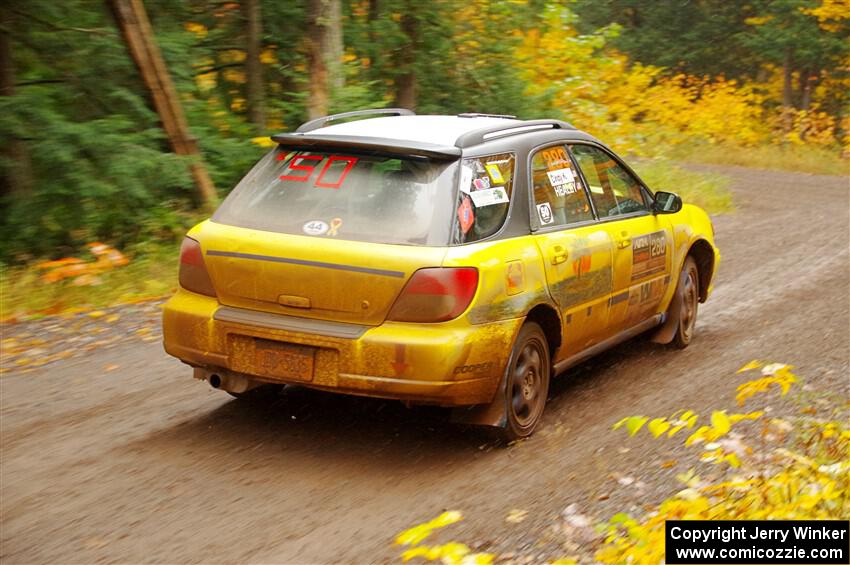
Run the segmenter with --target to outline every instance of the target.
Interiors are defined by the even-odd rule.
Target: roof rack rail
[[[515,119],[518,117],[514,115],[500,114],[479,113],[471,112],[467,112],[456,115],[457,117],[466,118],[470,118],[485,117],[494,118]]]
[[[456,159],[461,155],[461,149],[452,145],[442,145],[424,142],[370,137],[355,135],[345,135],[283,133],[272,135],[271,139],[284,147],[304,151],[339,151],[364,152],[369,154],[402,156],[416,158],[429,158],[441,160]]]
[[[311,120],[299,126],[296,132],[301,133],[309,132],[322,127],[329,122],[349,118],[365,116],[392,115],[398,116],[411,115],[416,115],[413,111],[402,108],[379,108],[377,109],[371,109],[347,112],[322,117]]]
[[[564,121],[552,119],[540,119],[536,120],[525,120],[518,123],[514,122],[491,126],[471,131],[464,134],[457,138],[455,146],[459,148],[464,148],[478,145],[490,139],[522,134],[543,129],[567,129],[576,130],[574,126]]]

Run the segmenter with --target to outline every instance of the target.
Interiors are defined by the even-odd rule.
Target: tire
[[[677,289],[677,295],[681,295],[682,304],[679,313],[676,332],[671,344],[674,348],[685,349],[692,341],[697,317],[699,298],[699,273],[696,263],[692,257],[688,255],[683,266]]]
[[[506,423],[505,427],[499,430],[499,436],[505,443],[529,437],[537,426],[542,416],[547,398],[551,371],[551,363],[546,336],[538,324],[530,321],[523,325],[514,344],[506,371],[505,379]]]

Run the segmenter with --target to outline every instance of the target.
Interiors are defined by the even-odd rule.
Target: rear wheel
[[[520,331],[513,348],[506,375],[506,426],[499,432],[504,441],[513,441],[530,436],[540,421],[547,398],[551,367],[547,338],[539,325],[533,322],[527,322]]]
[[[680,278],[678,292],[681,296],[682,302],[679,317],[677,331],[671,343],[676,347],[682,349],[688,346],[692,340],[696,323],[699,300],[699,279],[698,270],[695,260],[689,255],[685,261]]]

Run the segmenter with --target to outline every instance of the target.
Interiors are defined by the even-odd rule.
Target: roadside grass
[[[730,179],[723,174],[691,171],[665,159],[640,159],[633,162],[634,169],[651,190],[656,191],[662,190],[679,194],[682,198],[684,203],[694,204],[703,208],[710,214],[728,213],[734,210],[732,194],[729,189]]]
[[[126,253],[130,260],[128,265],[97,274],[99,284],[82,286],[76,285],[70,279],[51,283],[45,282],[41,277],[41,271],[33,264],[24,266],[0,267],[0,322],[13,322],[39,318],[45,316],[100,308],[116,304],[137,302],[160,298],[172,292],[176,288],[179,244],[157,244],[138,245]]]
[[[748,147],[725,144],[691,143],[678,145],[668,151],[666,157],[674,161],[724,165],[732,165],[758,169],[767,169],[816,174],[846,176],[850,174],[850,159],[841,157],[838,150],[811,146],[783,145],[768,145]]]

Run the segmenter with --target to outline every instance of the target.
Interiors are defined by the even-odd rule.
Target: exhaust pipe
[[[222,371],[213,372],[202,368],[195,368],[194,377],[200,380],[206,380],[212,388],[222,390],[233,393],[244,393],[263,384],[242,374]]]

